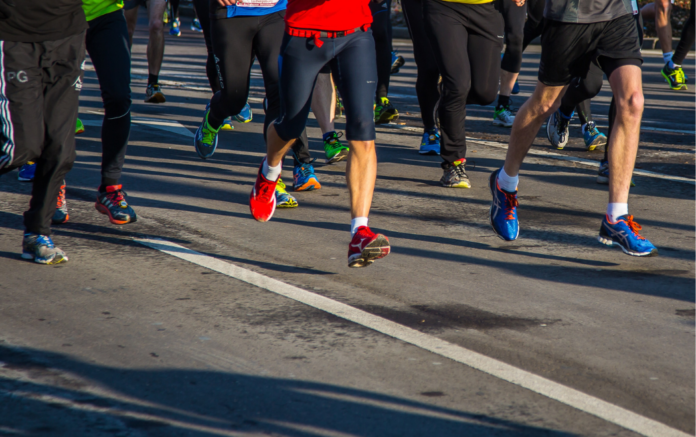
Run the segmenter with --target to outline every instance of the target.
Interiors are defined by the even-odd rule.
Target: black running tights
[[[503,0],[502,5],[502,10],[505,27],[504,27],[506,48],[501,64],[501,68],[506,71],[512,73],[519,73],[521,68],[524,37],[525,18],[527,13],[527,9],[526,4],[521,7],[517,6],[513,0]]]
[[[674,53],[672,60],[675,64],[680,65],[684,62],[686,56],[693,45],[695,40],[695,35],[694,6],[694,0],[692,0],[691,3],[690,15],[682,30],[682,35],[679,43]]]
[[[440,95],[438,86],[439,72],[425,29],[423,11],[422,0],[401,0],[402,7],[413,45],[414,58],[417,68],[416,93],[421,111],[422,122],[426,131],[436,128],[435,114]]]
[[[391,4],[391,0],[385,0],[379,3],[371,2],[370,5],[373,17],[372,29],[376,52],[377,70],[378,75],[377,82],[376,101],[379,102],[382,97],[387,97],[389,88],[392,60],[392,53],[393,49],[392,42],[392,27],[390,18]]]
[[[216,69],[212,44],[210,11],[209,4],[209,0],[193,0],[193,5],[202,28],[207,52],[206,67],[206,75],[213,93],[215,93],[220,90],[220,86]]]

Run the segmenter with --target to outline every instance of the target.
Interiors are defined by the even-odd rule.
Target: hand
[[[236,5],[237,1],[238,0],[217,0],[219,5],[224,7],[227,6],[231,6]]]

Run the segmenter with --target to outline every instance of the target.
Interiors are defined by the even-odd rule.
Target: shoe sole
[[[69,261],[67,255],[63,256],[63,255],[58,256],[57,254],[54,258],[48,260],[39,258],[36,258],[32,253],[23,252],[21,256],[24,259],[28,260],[32,260],[36,263],[47,265],[53,265]]]
[[[157,104],[166,102],[166,99],[163,94],[158,92],[159,93],[156,93],[152,96],[144,100],[145,103],[153,103]]]
[[[509,124],[509,125],[505,123],[500,121],[495,120],[491,123],[495,126],[509,128],[511,128],[513,124]]]
[[[628,250],[624,246],[619,243],[607,238],[605,238],[600,235],[597,238],[599,242],[607,246],[611,247],[615,245],[621,248],[624,253],[631,256],[642,257],[649,257],[658,255],[658,250],[659,249],[655,248],[649,252],[636,252]]]
[[[495,200],[495,193],[489,177],[488,185],[490,192],[492,196],[492,203],[489,209],[489,223],[494,232],[495,235],[502,240],[507,242],[512,241],[516,241],[519,236],[519,224],[518,227],[517,234],[512,240],[508,240],[499,234],[495,228],[493,221],[493,203]]]
[[[117,225],[122,225],[137,222],[137,216],[135,216],[129,220],[124,221],[122,220],[117,220],[113,217],[108,209],[108,208],[97,202],[95,204],[95,209],[99,212],[103,214],[107,215],[111,223]]]
[[[295,208],[299,206],[300,205],[296,202],[291,204],[287,203],[282,203],[276,204],[276,208]]]
[[[672,86],[670,81],[663,71],[661,71],[661,73],[666,82],[667,83],[671,90],[675,90],[677,91],[682,89],[683,88],[688,90],[688,88],[686,84],[681,84],[676,87]]]
[[[221,130],[226,131],[230,131],[234,130],[234,127],[232,125],[224,123],[221,127],[220,131]]]
[[[471,188],[471,186],[470,182],[461,182],[458,184],[448,184],[450,185],[441,182],[442,186],[448,188]]]
[[[598,136],[600,137],[596,138],[593,142],[586,146],[587,151],[593,151],[607,143],[607,141],[606,137]]]
[[[331,158],[329,160],[327,157],[326,162],[328,164],[332,164],[346,160],[349,154],[349,150],[343,149]]]
[[[387,237],[381,234],[377,234],[377,238],[365,247],[361,253],[349,257],[348,264],[349,268],[355,268],[366,267],[372,264],[376,260],[386,257],[390,252],[390,245]]]
[[[317,190],[321,189],[321,185],[317,182],[309,182],[299,187],[293,187],[293,191],[295,192],[310,191]]]
[[[441,154],[440,153],[434,150],[424,151],[420,151],[420,149],[418,153],[421,155],[433,155],[437,156]]]
[[[18,181],[27,182],[32,182],[33,180],[33,178],[25,178],[18,176]]]
[[[252,121],[253,120],[253,116],[248,119],[243,118],[239,118],[236,116],[235,115],[235,120],[240,123],[248,123]]]

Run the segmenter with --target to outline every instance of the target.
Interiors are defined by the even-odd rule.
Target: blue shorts
[[[320,71],[328,64],[331,69],[345,108],[346,124],[346,138],[350,141],[371,141],[375,139],[373,100],[376,90],[377,75],[375,47],[371,29],[360,31],[339,38],[322,38],[323,46],[318,48],[312,38],[284,35],[279,58],[280,80],[280,115],[273,125],[281,139],[288,141],[299,137],[305,127],[309,112],[315,82]]]

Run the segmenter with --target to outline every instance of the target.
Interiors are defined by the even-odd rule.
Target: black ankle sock
[[[151,85],[158,84],[158,75],[150,74],[148,74],[148,85]]]
[[[498,97],[498,102],[497,109],[501,108],[502,107],[506,107],[510,105],[510,96],[506,96],[500,95]]]

